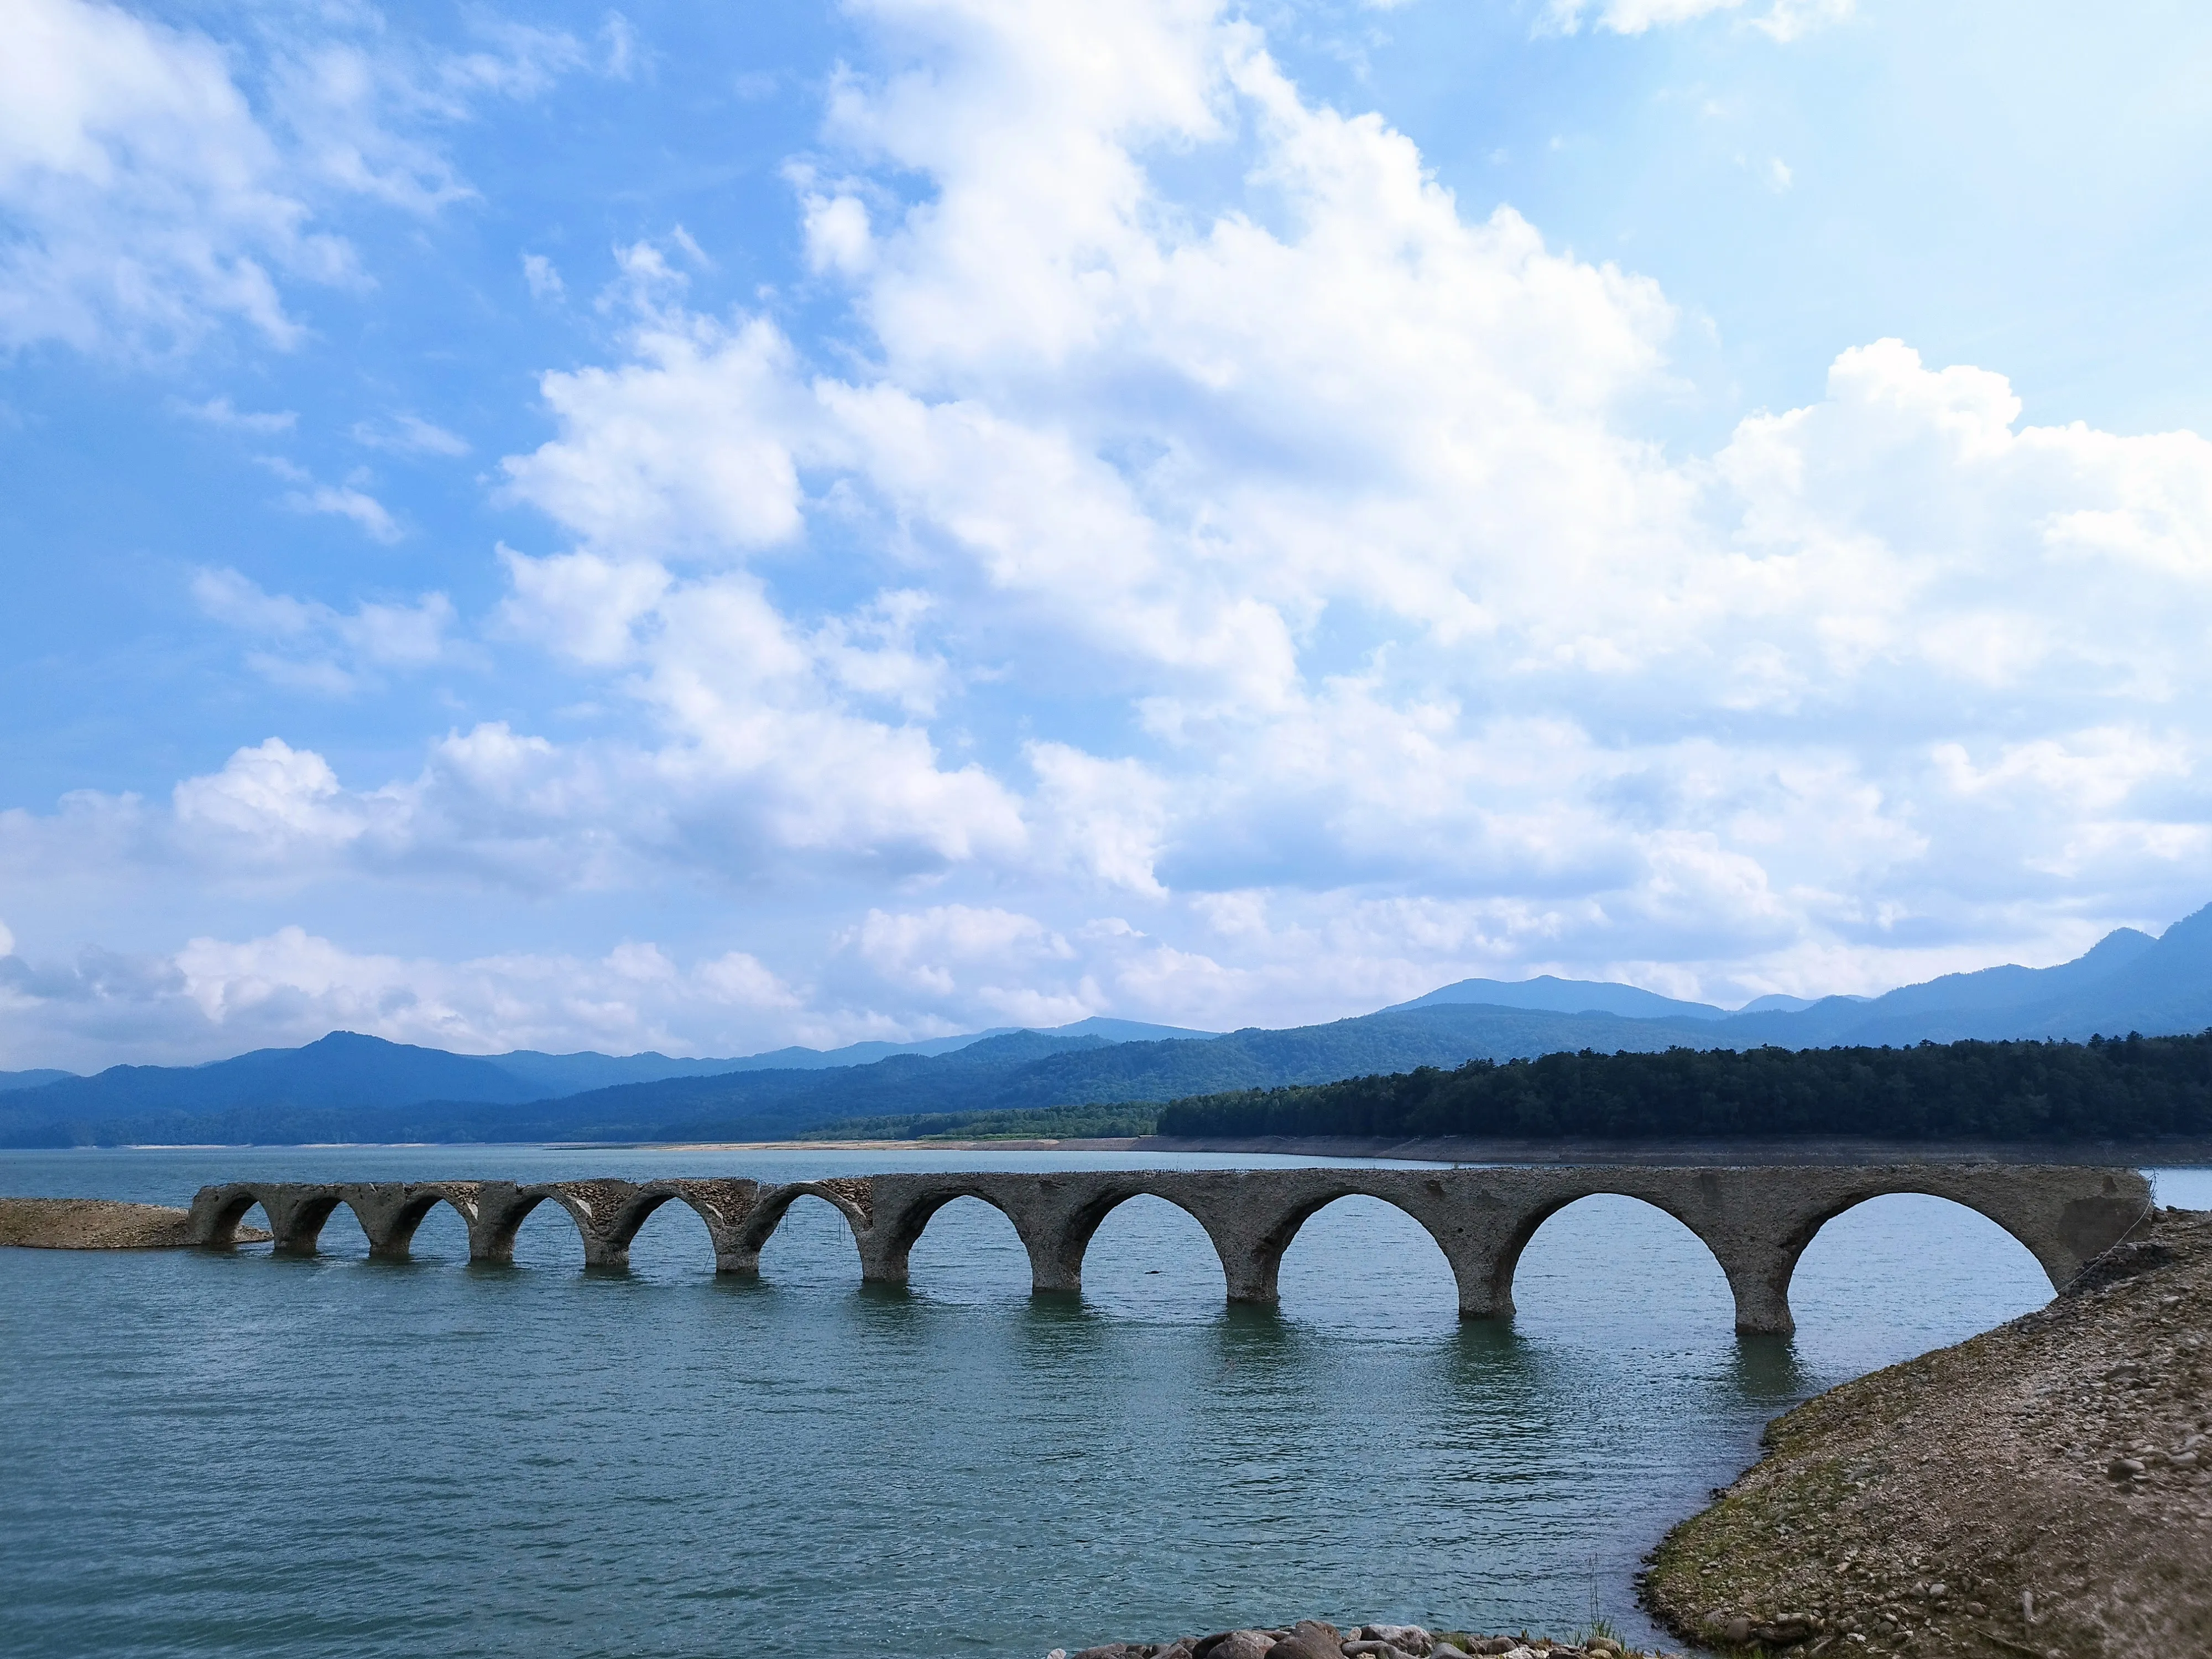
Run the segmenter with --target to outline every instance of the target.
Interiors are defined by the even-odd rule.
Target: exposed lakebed
[[[827,1647],[900,1659],[1043,1653],[1049,1646],[1305,1615],[1572,1632],[1592,1613],[1649,1638],[1629,1585],[1641,1553],[1751,1460],[1765,1419],[1832,1382],[1984,1328],[2046,1298],[2033,1261],[1989,1223],[1932,1200],[1881,1199],[1831,1224],[1799,1272],[1796,1340],[1739,1342],[1718,1267],[1677,1224],[1628,1200],[1589,1199],[1547,1223],[1523,1259],[1510,1328],[1461,1324],[1443,1258],[1410,1219],[1372,1200],[1345,1200],[1310,1221],[1284,1262],[1279,1312],[1224,1308],[1218,1266],[1195,1222],[1158,1200],[1135,1200],[1109,1218],[1087,1258],[1084,1297],[1032,1299],[1023,1253],[1004,1218],[971,1201],[948,1207],[915,1247],[908,1291],[862,1290],[850,1240],[826,1206],[803,1200],[764,1254],[760,1282],[716,1281],[701,1224],[670,1206],[640,1233],[628,1278],[586,1277],[573,1227],[549,1208],[524,1226],[514,1270],[468,1269],[458,1219],[434,1212],[408,1267],[372,1264],[343,1210],[325,1231],[324,1257],[0,1251],[0,1412],[11,1500],[0,1509],[0,1580],[19,1638],[42,1653],[688,1654]],[[589,1152],[472,1147],[0,1154],[0,1191],[185,1203],[199,1183],[245,1175],[320,1179],[744,1174],[779,1180],[884,1169],[1272,1162],[1043,1154]],[[2203,1203],[2203,1176],[2162,1181],[2166,1202]]]

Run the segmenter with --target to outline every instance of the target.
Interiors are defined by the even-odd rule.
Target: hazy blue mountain
[[[2147,1035],[2201,1031],[2212,1027],[2212,905],[2172,925],[2155,942],[2127,948],[2118,967],[2081,985],[2069,984],[2060,996],[2023,1010],[2012,1035],[2084,1038],[2096,1033],[2118,1036],[2136,1030]]]
[[[194,1067],[118,1066],[88,1077],[70,1076],[0,1097],[0,1124],[34,1116],[47,1120],[98,1121],[153,1113],[207,1113],[258,1104],[344,1110],[434,1098],[517,1103],[540,1097],[542,1091],[486,1059],[396,1043],[349,1032],[335,1032],[299,1048],[259,1050]]]
[[[1711,1005],[1675,1000],[1629,985],[1607,981],[1589,981],[1543,975],[1524,981],[1504,981],[1476,977],[1451,984],[1382,1012],[1395,1012],[1449,1004],[1468,1004],[1571,1013],[1601,1012],[1635,1018],[1722,1019],[1728,1012]]]
[[[413,1107],[427,1101],[454,1105],[514,1105],[633,1085],[752,1072],[794,1079],[763,1085],[763,1097],[781,1097],[811,1073],[875,1064],[887,1059],[944,1056],[1003,1038],[1050,1037],[1046,1049],[1168,1036],[1203,1038],[1210,1033],[1095,1017],[1052,1033],[1036,1034],[1008,1028],[898,1044],[870,1041],[823,1052],[799,1047],[743,1058],[683,1059],[652,1052],[626,1056],[516,1051],[489,1056],[463,1056],[341,1031],[296,1049],[265,1049],[194,1067],[117,1066],[88,1078],[56,1070],[1,1073],[0,1141],[57,1124],[84,1127],[131,1122],[146,1133],[137,1138],[189,1139],[185,1123],[229,1121],[229,1114],[313,1115]],[[989,1049],[994,1066],[1031,1053],[1018,1042]]]
[[[1741,1012],[1727,1018],[1722,1028],[1732,1048],[1768,1043],[1792,1048],[1947,1042],[1966,1037],[2087,1036],[2096,1031],[2174,1033],[2212,1023],[2212,953],[2189,944],[2212,932],[2212,908],[2176,923],[2160,940],[2130,927],[2115,930],[2078,959],[2040,970],[2010,965],[1942,976],[1869,999],[1830,997],[1796,1012]],[[2188,1008],[2202,1011],[2198,1026],[2186,1024]]]
[[[1052,1031],[1003,1030],[906,1045],[858,1044],[830,1052],[796,1048],[736,1060],[682,1060],[659,1054],[459,1056],[339,1032],[298,1050],[265,1050],[197,1068],[124,1067],[0,1092],[0,1145],[54,1145],[126,1141],[683,1139],[778,1138],[851,1120],[1145,1102],[1575,1050],[1904,1045],[1926,1040],[2179,1033],[2212,1028],[2212,906],[2156,938],[2121,928],[2076,961],[2042,970],[2008,966],[1942,977],[1871,999],[1832,997],[1795,1008],[1775,998],[1735,1014],[1620,985],[1572,981],[1464,981],[1390,1010],[1322,1025],[1212,1035],[1101,1018]]]
[[[1820,999],[1795,997],[1779,994],[1770,994],[1747,1003],[1735,1012],[1742,1013],[1780,1012],[1798,1012],[1813,1006]]]
[[[41,1086],[47,1084],[69,1079],[77,1074],[53,1068],[37,1068],[15,1072],[0,1072],[0,1092]]]
[[[194,1112],[170,1109],[104,1118],[21,1109],[40,1095],[13,1097],[0,1110],[0,1144],[52,1145],[161,1141],[283,1144],[328,1140],[528,1141],[772,1139],[846,1120],[956,1110],[1024,1109],[1102,1102],[1159,1102],[1194,1093],[1301,1082],[1589,1047],[1606,1050],[1712,1045],[1712,1023],[1446,1004],[1284,1030],[1251,1029],[1220,1036],[1117,1042],[1094,1032],[1011,1032],[980,1039],[942,1055],[898,1054],[861,1066],[733,1072],[621,1085],[562,1098],[523,1102],[482,1097],[343,1106],[268,1097]]]

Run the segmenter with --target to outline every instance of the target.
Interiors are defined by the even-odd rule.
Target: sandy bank
[[[103,1249],[185,1248],[189,1243],[187,1234],[188,1211],[179,1208],[100,1200],[37,1198],[0,1198],[0,1246],[45,1249]],[[244,1242],[266,1242],[270,1234],[260,1230],[241,1229],[237,1237]]]
[[[1711,1507],[1675,1529],[1655,1554],[1644,1599],[1672,1629],[1697,1639],[1800,1651],[2084,1659],[2212,1653],[2212,1219],[2203,1213],[2163,1211],[2092,1266],[2050,1306],[1973,1340],[1843,1385],[1775,1420],[1766,1434],[1767,1454]]]

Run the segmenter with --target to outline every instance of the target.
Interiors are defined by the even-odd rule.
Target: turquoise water
[[[973,1200],[943,1211],[914,1251],[908,1291],[862,1290],[849,1237],[828,1206],[803,1200],[764,1254],[760,1282],[717,1282],[703,1226],[671,1205],[641,1231],[628,1277],[583,1276],[574,1230],[547,1206],[524,1226],[514,1268],[469,1268],[458,1219],[434,1212],[409,1266],[375,1264],[343,1209],[325,1231],[324,1257],[0,1251],[0,1586],[9,1651],[48,1655],[710,1655],[792,1650],[912,1658],[1007,1655],[1313,1615],[1572,1632],[1599,1613],[1649,1640],[1629,1579],[1659,1534],[1753,1458],[1761,1424],[1804,1395],[2037,1306],[2049,1290],[2027,1252],[1981,1218],[1931,1199],[1883,1199],[1838,1218],[1808,1251],[1796,1287],[1796,1339],[1739,1341],[1719,1269],[1678,1224],[1632,1200],[1595,1198],[1555,1216],[1523,1258],[1510,1328],[1462,1324],[1443,1256],[1410,1219],[1374,1200],[1343,1200],[1311,1220],[1283,1263],[1279,1311],[1226,1309],[1219,1269],[1197,1224],[1161,1200],[1135,1200],[1109,1217],[1087,1258],[1084,1297],[1033,1299],[1011,1225]],[[202,1182],[246,1175],[313,1179],[746,1174],[769,1180],[895,1168],[1267,1162],[1039,1155],[716,1154],[465,1148],[0,1153],[0,1191],[185,1202]],[[2212,1175],[2166,1172],[2165,1202],[2212,1203]]]

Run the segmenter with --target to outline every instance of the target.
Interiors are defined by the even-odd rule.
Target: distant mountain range
[[[2041,970],[2008,966],[1938,978],[1874,998],[1763,999],[1736,1013],[1615,983],[1542,977],[1522,981],[1464,981],[1374,1014],[1313,1026],[1215,1034],[1099,1018],[1051,1030],[1002,1030],[899,1045],[869,1042],[825,1052],[796,1048],[730,1060],[538,1053],[466,1057],[341,1031],[297,1049],[266,1049],[195,1067],[118,1066],[88,1078],[42,1071],[0,1074],[0,1145],[720,1139],[778,1138],[861,1120],[900,1121],[951,1114],[969,1117],[1178,1097],[1559,1052],[1901,1045],[1923,1041],[2193,1032],[2212,1027],[2212,906],[2152,936],[2118,929],[2076,961]]]

